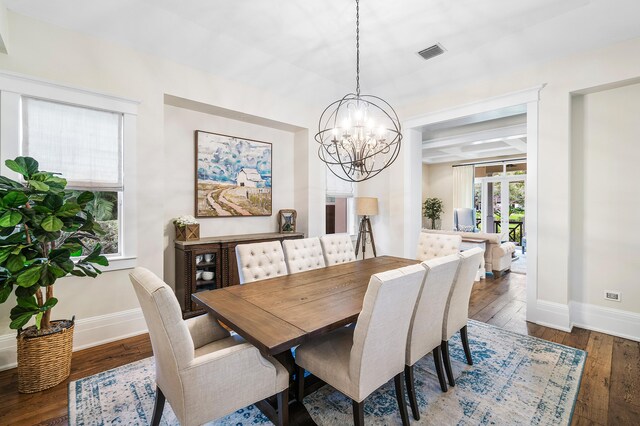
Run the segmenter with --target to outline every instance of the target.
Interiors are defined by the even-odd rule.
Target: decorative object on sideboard
[[[196,130],[195,134],[196,144],[195,213],[196,217],[264,216],[272,216],[272,143]]]
[[[359,182],[372,178],[391,165],[399,154],[402,138],[400,121],[394,109],[380,97],[360,94],[360,69],[359,0],[356,0],[356,91],[345,95],[340,99],[330,104],[323,112],[319,120],[318,131],[314,138],[319,144],[318,154],[321,160],[326,163],[329,171],[342,180],[354,182]]]
[[[172,220],[175,227],[175,240],[180,241],[187,241],[198,240],[200,237],[200,228],[199,224],[193,216],[189,215],[184,215]]]
[[[438,198],[427,198],[423,203],[423,217],[428,218],[425,228],[430,229],[440,229],[441,225],[441,217],[444,210],[443,205],[443,201]]]
[[[6,167],[21,176],[20,182],[0,175],[0,297],[0,303],[5,303],[14,289],[18,304],[10,311],[10,328],[17,329],[18,391],[22,393],[38,392],[57,385],[69,376],[72,355],[74,320],[51,320],[52,309],[58,302],[53,293],[53,285],[59,278],[69,275],[95,277],[102,272],[95,265],[108,266],[108,260],[102,254],[102,245],[95,242],[104,231],[91,213],[89,205],[95,198],[93,192],[66,191],[67,181],[55,173],[40,171],[38,162],[29,156],[5,161]],[[32,318],[36,320],[34,325],[24,328]],[[73,260],[76,253],[80,256]]]
[[[283,233],[292,233],[296,232],[296,224],[297,214],[296,210],[290,209],[283,209],[278,212],[278,232]]]
[[[367,256],[365,254],[367,241],[370,241],[374,257],[377,257],[374,238],[370,221],[370,216],[374,216],[378,214],[378,199],[374,197],[356,197],[355,201],[356,203],[356,215],[362,216],[359,227],[358,237],[357,239],[355,253],[357,258],[360,246],[361,243],[363,259]]]

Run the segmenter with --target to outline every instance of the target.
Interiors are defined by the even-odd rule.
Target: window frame
[[[87,108],[102,110],[122,114],[122,191],[118,191],[118,204],[119,238],[118,242],[119,254],[107,255],[110,265],[101,270],[110,271],[132,268],[136,266],[138,238],[137,227],[136,175],[135,171],[136,163],[137,110],[139,102],[114,96],[62,85],[17,74],[0,72],[0,156],[3,160],[0,165],[0,170],[3,175],[17,179],[18,175],[6,167],[4,159],[14,158],[21,155],[23,147],[22,126],[23,114],[22,97],[35,98]]]

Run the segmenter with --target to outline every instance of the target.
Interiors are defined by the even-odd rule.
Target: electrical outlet
[[[613,301],[620,302],[621,300],[621,292],[618,291],[606,290],[604,292],[604,298],[608,300]]]

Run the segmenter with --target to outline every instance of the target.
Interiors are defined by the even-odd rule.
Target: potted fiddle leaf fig
[[[41,171],[37,161],[27,156],[5,161],[6,167],[22,176],[20,182],[0,175],[0,304],[8,301],[17,303],[10,311],[10,328],[17,330],[19,391],[25,393],[36,392],[56,385],[69,376],[73,337],[74,319],[51,320],[52,308],[59,302],[54,296],[54,283],[59,279],[68,275],[96,277],[100,272],[96,265],[107,266],[109,261],[101,254],[102,246],[95,242],[103,231],[86,206],[95,198],[92,192],[66,191],[67,181],[56,173]],[[71,255],[75,253],[85,253],[75,259]],[[35,324],[27,326],[33,318]]]

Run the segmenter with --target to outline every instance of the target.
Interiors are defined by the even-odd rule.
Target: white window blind
[[[328,169],[326,172],[326,191],[327,195],[332,196],[339,196],[346,197],[353,196],[354,192],[354,187],[353,182],[344,181],[336,176]]]
[[[31,98],[23,97],[23,153],[36,159],[40,165],[40,169],[60,173],[67,179],[69,187],[108,191],[117,191],[123,189],[122,166],[122,114]]]

